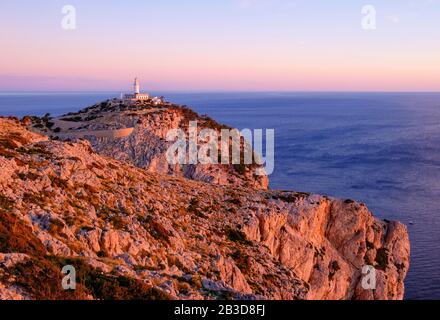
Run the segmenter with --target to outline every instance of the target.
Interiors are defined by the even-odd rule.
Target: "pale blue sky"
[[[387,90],[393,91],[418,90],[440,90],[440,4],[438,0],[392,0],[382,1],[334,0],[253,0],[193,1],[79,0],[66,1],[50,0],[1,0],[0,5],[0,40],[2,44],[0,64],[0,90],[41,90],[45,89],[64,90],[114,90],[126,85],[129,79],[138,74],[151,89],[180,90]],[[377,31],[366,31],[361,28],[361,7],[368,3],[377,8]],[[62,17],[61,9],[66,3],[75,6],[77,13],[77,31],[65,31],[60,26]]]

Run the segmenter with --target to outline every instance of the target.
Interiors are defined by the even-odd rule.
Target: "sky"
[[[139,76],[143,90],[198,91],[440,91],[440,0],[333,0],[155,0],[37,0],[0,0],[0,91],[129,91],[134,77]],[[76,10],[76,30],[62,29],[62,7],[71,4]],[[376,30],[362,29],[362,8],[366,5],[373,5],[376,11]]]

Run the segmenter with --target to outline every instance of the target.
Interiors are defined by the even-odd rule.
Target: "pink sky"
[[[330,7],[328,2],[313,0],[314,6],[307,2],[297,1],[297,7],[287,6],[285,1],[226,1],[219,6],[192,0],[184,6],[174,1],[164,4],[138,2],[131,0],[125,5],[113,2],[100,2],[72,1],[77,10],[77,30],[65,31],[60,26],[62,1],[44,1],[30,8],[27,1],[18,0],[5,6],[0,14],[2,25],[0,36],[2,43],[0,66],[0,91],[21,90],[129,90],[133,76],[141,77],[143,88],[154,90],[325,91],[440,91],[440,30],[439,25],[440,11],[435,0],[415,8],[405,3],[392,0],[386,5],[378,5],[378,29],[369,33],[360,28],[362,2]],[[129,3],[136,4],[140,10],[128,11]]]

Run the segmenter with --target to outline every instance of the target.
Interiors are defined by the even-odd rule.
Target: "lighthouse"
[[[133,93],[129,94],[125,94],[123,100],[125,100],[127,102],[135,102],[146,101],[150,99],[150,97],[148,93],[141,93],[140,90],[140,83],[138,78],[137,77],[134,79],[133,88]]]
[[[140,86],[139,79],[136,77],[134,81],[134,93],[136,94],[140,94]]]

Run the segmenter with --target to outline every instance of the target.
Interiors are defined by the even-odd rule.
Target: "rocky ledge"
[[[409,267],[409,242],[406,227],[398,222],[381,221],[373,217],[365,205],[352,201],[290,191],[267,191],[267,182],[256,179],[252,172],[256,167],[246,168],[237,174],[236,168],[221,167],[163,170],[163,128],[182,125],[184,115],[195,114],[170,105],[153,112],[113,109],[108,103],[88,120],[93,108],[71,117],[78,117],[74,123],[85,122],[75,128],[64,126],[70,120],[26,118],[21,121],[13,118],[0,118],[0,299],[402,299],[404,295],[404,280]],[[64,265],[74,265],[79,281],[75,291],[66,291],[61,288],[63,275],[60,271]],[[79,131],[108,130],[110,123],[112,131],[133,127],[133,132],[127,137],[98,137],[90,133],[74,137]],[[371,264],[376,270],[376,290],[365,290],[362,285],[362,267]],[[105,127],[98,127],[97,118],[106,117]],[[207,126],[213,123],[205,117]],[[189,175],[190,171],[204,174]]]

